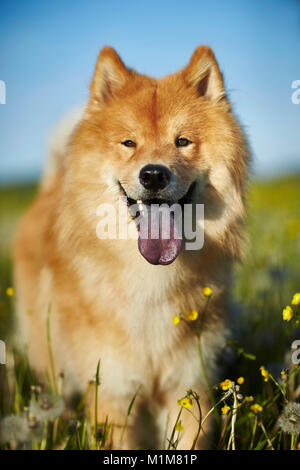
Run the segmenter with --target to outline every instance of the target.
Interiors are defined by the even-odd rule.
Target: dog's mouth
[[[185,204],[189,204],[192,202],[194,190],[195,188],[196,182],[193,182],[189,187],[188,191],[184,195],[184,196],[177,200],[172,198],[172,200],[160,198],[152,198],[140,199],[136,200],[129,197],[126,191],[121,183],[119,181],[119,186],[122,193],[127,199],[127,205],[130,206],[137,204],[143,204],[149,206],[153,204],[157,204],[159,205],[166,204],[170,206],[176,203],[180,205],[183,208]]]
[[[119,181],[119,185],[122,193],[126,198],[130,211],[131,215],[136,221],[139,233],[138,240],[138,248],[143,257],[150,263],[154,265],[167,265],[172,263],[177,257],[183,246],[182,228],[183,220],[184,205],[192,202],[196,183],[193,182],[184,196],[177,200],[170,200],[158,198],[147,198],[143,200],[135,200],[129,197],[121,183]],[[174,204],[181,206],[182,211],[174,211]]]

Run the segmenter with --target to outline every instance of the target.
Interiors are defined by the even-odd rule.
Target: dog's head
[[[228,234],[233,233],[243,214],[243,192],[245,171],[248,154],[243,134],[232,113],[224,88],[223,79],[214,55],[210,47],[202,46],[196,49],[187,67],[174,74],[158,79],[142,75],[126,67],[114,49],[106,47],[100,52],[90,87],[90,97],[82,120],[72,137],[70,145],[72,182],[81,188],[80,205],[87,211],[85,204],[100,203],[100,199],[112,203],[120,196],[125,196],[129,205],[137,204],[140,208],[138,228],[145,219],[149,227],[139,237],[139,248],[144,257],[152,264],[169,264],[177,257],[183,245],[182,237],[177,235],[177,223],[171,215],[169,226],[169,238],[163,238],[161,234],[164,230],[161,215],[145,215],[145,209],[152,204],[170,206],[174,204],[203,203],[205,207],[205,229],[207,237],[223,245],[232,243]],[[155,224],[159,228],[157,238],[151,236],[150,230]]]

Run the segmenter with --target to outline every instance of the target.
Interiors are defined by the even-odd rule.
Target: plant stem
[[[174,447],[173,443],[173,439],[175,434],[177,424],[180,418],[183,409],[182,405],[177,416],[176,421],[173,428],[170,438],[169,443],[167,450],[170,450],[171,445],[173,447]]]
[[[297,435],[293,434],[291,436],[291,450],[295,450],[296,446],[296,436]]]
[[[235,439],[235,428],[237,413],[237,407],[238,403],[237,402],[237,398],[236,391],[233,392],[234,397],[234,401],[232,413],[231,424],[231,433],[230,438],[228,444],[227,450],[229,450],[231,444],[231,446],[232,450],[236,450]]]
[[[195,400],[196,401],[199,413],[198,429],[193,442],[192,446],[190,450],[194,450],[201,430],[202,424],[202,414],[201,407],[199,402],[199,398],[196,394],[192,393],[192,395]]]
[[[251,441],[250,446],[250,450],[252,449],[254,444],[254,440],[256,432],[258,419],[256,415],[255,417],[255,420],[252,433]]]
[[[99,376],[100,366],[101,360],[99,359],[97,366],[96,374],[95,391],[95,400],[94,419],[94,432],[95,444],[97,447],[97,436],[98,416],[98,392],[99,380]]]
[[[259,424],[267,440],[269,447],[271,450],[275,450],[269,437],[267,433],[264,425],[261,419],[260,418]]]
[[[51,333],[50,322],[51,310],[51,306],[49,303],[47,314],[47,339],[49,358],[51,371],[53,383],[54,391],[57,396],[58,392],[56,380],[56,376],[55,369],[54,360],[51,343]]]
[[[125,420],[124,426],[123,426],[120,438],[119,446],[121,447],[123,441],[124,435],[126,429],[128,424],[128,420],[131,413],[131,411],[137,396],[142,387],[142,383],[138,388],[133,397],[129,405],[127,413]]]

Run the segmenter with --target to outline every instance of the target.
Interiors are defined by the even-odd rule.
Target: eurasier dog
[[[50,307],[51,340],[56,373],[64,373],[64,392],[67,397],[75,391],[85,392],[101,358],[98,421],[112,423],[108,443],[113,448],[118,448],[129,404],[139,388],[122,442],[122,448],[162,448],[164,435],[169,438],[180,408],[178,401],[191,390],[198,394],[203,418],[211,407],[203,365],[211,384],[216,384],[216,357],[225,344],[229,286],[233,261],[242,255],[244,196],[247,170],[248,150],[245,137],[233,114],[225,92],[222,76],[214,55],[210,47],[202,46],[196,49],[188,65],[178,72],[159,79],[150,78],[126,67],[113,48],[105,47],[100,53],[91,83],[89,100],[81,116],[59,130],[53,142],[51,165],[46,172],[37,198],[22,220],[17,234],[15,250],[15,280],[17,292],[19,321],[32,367],[43,376],[50,367],[47,339],[47,312]],[[178,207],[204,205],[204,222],[193,215],[193,223],[204,228],[204,244],[195,249],[182,232],[180,220],[170,211],[170,218],[163,217],[174,202]],[[179,448],[190,449],[200,426],[194,416],[183,408]],[[99,217],[105,211],[107,224],[117,223],[116,232],[127,227],[137,236],[99,236]],[[207,434],[211,426],[206,419],[206,431],[198,436],[196,447],[208,447]],[[202,293],[206,286],[213,290],[209,298]],[[130,207],[136,204],[138,208],[135,220]],[[165,210],[149,212],[150,204]],[[158,231],[155,237],[150,229],[155,226]],[[199,338],[202,352],[202,362],[199,357]],[[174,317],[183,319],[175,325]],[[164,236],[167,227],[169,236]]]

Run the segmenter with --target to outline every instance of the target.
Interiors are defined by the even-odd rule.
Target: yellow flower
[[[230,388],[232,385],[232,381],[229,379],[227,379],[223,381],[218,385],[220,386],[222,390],[226,391],[226,390],[230,389]]]
[[[264,380],[266,383],[269,379],[269,375],[270,375],[268,371],[266,370],[264,366],[261,366],[260,368],[261,374],[264,378]]]
[[[297,445],[296,450],[300,450],[300,441]]]
[[[203,288],[203,293],[205,297],[210,297],[212,293],[212,289],[209,287],[207,286]]]
[[[284,321],[289,321],[291,320],[293,316],[293,312],[292,308],[288,305],[284,310],[283,308],[282,316]]]
[[[296,293],[295,293],[291,302],[293,304],[291,305],[295,305],[296,306],[300,304],[300,292]]]
[[[247,402],[252,402],[254,399],[254,397],[252,396],[246,396],[245,399]]]
[[[6,295],[10,297],[12,297],[14,294],[14,288],[12,287],[8,287],[6,290]]]
[[[231,408],[229,407],[231,406],[226,405],[224,405],[221,410],[222,412],[222,414],[227,415]]]
[[[244,383],[244,377],[240,377],[237,379],[237,383],[240,385]]]
[[[175,427],[175,430],[179,432],[181,432],[185,429],[184,428],[181,423],[181,421],[177,422],[177,423]]]
[[[198,317],[198,312],[195,310],[190,310],[187,314],[187,319],[191,321],[195,321]]]
[[[186,408],[192,408],[193,406],[192,400],[188,397],[186,397],[188,396],[184,397],[179,400],[178,399],[178,404],[183,407]]]
[[[253,413],[257,414],[257,413],[262,411],[263,409],[264,408],[260,405],[256,403],[254,404],[249,408],[253,411]]]
[[[173,321],[172,319],[174,325],[177,325],[181,320],[179,316],[177,315],[173,317]]]

